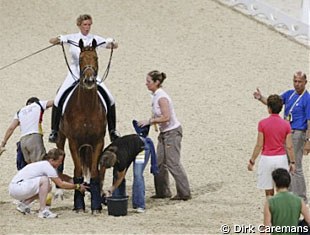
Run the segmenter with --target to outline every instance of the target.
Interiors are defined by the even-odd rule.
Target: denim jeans
[[[147,145],[145,147],[145,152],[144,156],[145,157],[139,158],[139,154],[133,165],[133,174],[134,180],[133,178],[132,195],[132,204],[133,208],[141,208],[145,209],[145,183],[143,173],[146,166],[149,160],[150,156],[150,151]]]
[[[119,186],[119,187],[114,190],[112,194],[113,197],[122,197],[124,196],[125,198],[126,194],[126,179],[124,178],[120,185]],[[116,171],[113,175],[113,184],[114,182],[117,178],[117,176]]]

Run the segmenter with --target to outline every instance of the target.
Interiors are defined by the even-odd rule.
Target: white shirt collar
[[[162,88],[158,88],[154,93],[151,94],[154,96],[155,96],[160,92],[162,91]]]

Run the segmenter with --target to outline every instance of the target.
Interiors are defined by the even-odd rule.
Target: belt
[[[21,138],[33,135],[37,134],[41,134],[39,133],[29,133],[31,134],[27,134],[21,137]]]
[[[304,130],[292,129],[291,131],[292,133],[297,132],[304,132],[305,134],[306,130]]]

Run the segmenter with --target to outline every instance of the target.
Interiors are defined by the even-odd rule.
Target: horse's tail
[[[83,174],[86,178],[88,177],[91,169],[92,164],[92,160],[91,155],[92,157],[93,148],[92,146],[88,144],[83,144],[85,145],[80,146],[79,151],[79,155],[81,163]]]

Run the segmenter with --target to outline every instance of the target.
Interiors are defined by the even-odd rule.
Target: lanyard
[[[293,109],[297,103],[302,97],[304,94],[306,90],[306,88],[303,92],[293,104],[289,111],[288,115],[292,113]],[[290,96],[288,100],[290,100],[296,93],[296,91],[294,91],[294,93]]]

